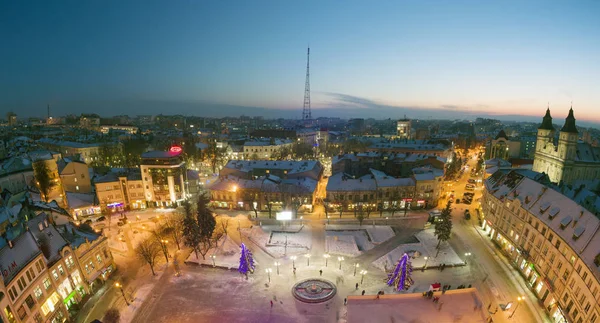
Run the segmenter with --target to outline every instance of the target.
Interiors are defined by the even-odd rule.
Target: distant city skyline
[[[177,114],[220,117],[241,115],[301,118],[307,46],[311,46],[311,80],[313,117],[351,117],[398,118],[404,115],[423,119],[491,117],[506,120],[539,121],[549,102],[555,124],[563,123],[572,101],[578,124],[600,124],[600,93],[596,90],[600,73],[600,21],[595,17],[600,10],[599,2],[513,1],[499,3],[474,1],[386,2],[372,6],[356,1],[324,3],[320,1],[295,2],[209,3],[189,1],[61,2],[24,1],[0,4],[0,33],[5,45],[0,57],[3,66],[0,75],[0,111],[5,113],[11,110],[22,116],[46,116],[46,104],[51,104],[52,115],[95,113],[105,116],[124,114]]]

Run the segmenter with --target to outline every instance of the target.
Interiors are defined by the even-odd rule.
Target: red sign
[[[175,146],[171,146],[169,150],[170,152],[179,154],[180,153],[182,152],[182,148],[179,146],[173,145]]]

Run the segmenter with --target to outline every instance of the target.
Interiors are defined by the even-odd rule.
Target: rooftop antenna
[[[312,121],[310,101],[310,82],[309,65],[310,47],[308,47],[307,54],[307,58],[306,77],[305,86],[304,99],[302,116],[303,122],[305,126],[309,126]]]

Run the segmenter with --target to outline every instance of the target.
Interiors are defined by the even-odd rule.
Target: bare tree
[[[172,238],[176,245],[178,250],[180,250],[180,243],[182,239],[183,233],[183,217],[182,213],[178,211],[167,217],[164,223],[164,233]]]
[[[154,266],[156,262],[156,259],[161,251],[161,247],[157,244],[155,240],[151,239],[144,240],[136,247],[135,252],[137,256],[140,260],[144,261],[150,265],[151,269],[153,275],[156,275],[154,271]]]
[[[169,262],[168,255],[168,251],[167,244],[166,240],[161,233],[162,232],[164,232],[164,227],[159,227],[152,231],[152,236],[155,240],[155,242],[159,244],[161,250],[165,257],[165,259],[167,263]]]
[[[223,233],[223,234],[227,234],[227,230],[230,218],[221,217],[220,222],[221,229]]]

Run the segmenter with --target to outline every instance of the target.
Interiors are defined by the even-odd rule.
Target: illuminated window
[[[43,283],[46,290],[49,290],[51,286],[51,283],[49,279],[47,278],[45,278]]]
[[[38,300],[43,296],[43,294],[41,288],[38,286],[36,286],[34,290],[34,294]]]

